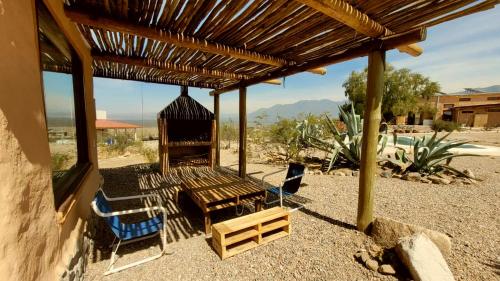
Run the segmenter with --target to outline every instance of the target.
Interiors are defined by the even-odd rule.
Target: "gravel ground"
[[[86,272],[86,280],[310,280],[398,280],[391,276],[383,276],[365,268],[354,260],[353,256],[356,251],[372,243],[371,238],[353,229],[356,219],[358,178],[326,175],[307,175],[298,195],[312,200],[305,208],[292,214],[292,231],[290,237],[280,239],[222,261],[210,246],[210,239],[203,234],[201,215],[185,198],[178,209],[170,199],[167,203],[169,215],[169,248],[175,252],[149,263],[106,277],[102,276],[109,261],[109,250],[96,247]],[[455,166],[460,169],[469,168],[483,181],[474,186],[456,185],[438,185],[408,182],[397,179],[376,178],[375,215],[388,217],[404,222],[416,224],[446,233],[452,237],[452,254],[447,260],[456,280],[499,280],[500,256],[499,237],[500,157],[467,158],[453,160]],[[176,179],[163,177],[139,166],[130,166],[125,168],[105,169],[101,171],[105,178],[105,188],[113,196],[146,190],[158,191],[166,200],[172,196]],[[159,238],[153,238],[145,242],[124,246],[122,252],[126,254],[118,260],[117,266],[159,251]],[[256,177],[283,167],[260,164],[249,164],[247,170]],[[223,165],[232,167],[237,161],[237,154],[222,150]],[[101,229],[102,223],[97,234],[99,244],[109,243],[110,233]],[[215,222],[234,215],[234,209],[215,215]],[[269,181],[276,184],[284,177],[284,173],[270,177]]]

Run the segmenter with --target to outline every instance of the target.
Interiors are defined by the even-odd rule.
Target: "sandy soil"
[[[111,240],[110,233],[104,227],[101,220],[96,232],[97,247],[92,250],[93,255],[87,269],[86,280],[308,280],[398,280],[394,277],[383,276],[366,269],[353,259],[354,252],[372,243],[371,238],[355,230],[358,189],[358,178],[326,175],[307,175],[299,195],[310,200],[306,207],[292,214],[292,233],[290,237],[281,239],[222,261],[210,246],[210,239],[203,234],[201,214],[186,197],[181,202],[180,208],[171,201],[178,178],[161,176],[145,166],[136,165],[127,167],[101,170],[105,180],[105,190],[113,196],[149,191],[159,192],[166,202],[169,215],[168,224],[169,247],[174,253],[144,265],[105,277],[101,276],[109,261],[109,249],[102,247]],[[467,158],[453,160],[455,166],[460,169],[469,168],[483,181],[474,186],[454,185],[438,185],[408,182],[397,179],[377,178],[375,200],[376,204],[375,215],[388,217],[405,222],[416,224],[448,234],[452,239],[452,254],[447,260],[456,280],[498,280],[500,263],[499,213],[500,191],[500,157]],[[124,246],[122,252],[126,254],[118,260],[117,266],[159,251],[159,238],[154,238],[144,242]],[[250,163],[247,169],[254,177],[283,168],[279,166]],[[237,154],[223,149],[222,154],[222,165],[237,169]],[[234,208],[215,215],[215,222],[234,216]],[[285,176],[282,172],[269,178],[269,182],[276,184]],[[132,158],[111,163],[107,166],[123,163]]]

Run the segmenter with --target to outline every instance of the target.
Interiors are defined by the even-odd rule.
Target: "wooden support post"
[[[220,106],[219,95],[214,95],[214,105],[215,125],[215,143],[216,149],[215,166],[220,166]]]
[[[246,139],[247,135],[246,128],[247,124],[246,107],[246,87],[243,86],[239,88],[239,176],[244,179],[246,176]]]
[[[362,149],[361,154],[358,207],[357,222],[357,229],[366,233],[373,219],[373,205],[375,174],[377,170],[377,161],[376,163],[379,128],[381,117],[381,107],[384,85],[385,55],[385,51],[380,50],[376,50],[369,53],[367,91],[364,115]]]

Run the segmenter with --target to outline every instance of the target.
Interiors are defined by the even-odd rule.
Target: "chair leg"
[[[280,195],[279,193],[280,197],[280,206],[282,209],[283,205],[283,195],[282,188],[281,186],[279,187]]]
[[[104,274],[105,276],[139,265],[162,257],[165,253],[166,237],[166,233],[162,231],[161,236],[162,234],[161,240],[162,238],[162,245],[164,242],[164,248],[159,254],[128,264],[120,267],[114,268],[114,265],[117,260],[116,255],[119,248],[121,244],[126,244],[139,241],[150,238],[157,235],[158,233],[154,234],[151,236],[143,237],[130,241],[126,241],[122,243],[122,240],[119,240],[118,243],[113,245],[113,248],[109,266]]]
[[[112,271],[113,270],[113,266],[116,261],[116,254],[121,243],[121,238],[116,245],[115,243],[114,245],[114,239],[112,246],[112,251],[109,265],[108,266],[107,270],[104,275],[110,274],[108,272]]]

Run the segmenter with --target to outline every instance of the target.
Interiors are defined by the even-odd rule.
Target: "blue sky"
[[[387,62],[398,68],[405,67],[429,77],[433,80],[439,82],[444,92],[455,92],[467,87],[483,87],[500,84],[500,7],[442,24],[428,29],[426,41],[418,44],[424,48],[424,53],[418,57],[412,57],[394,50],[387,53]],[[247,99],[248,112],[278,104],[292,103],[304,99],[328,99],[340,101],[345,99],[342,84],[352,71],[361,71],[367,64],[367,57],[327,67],[328,73],[323,76],[306,73],[299,74],[286,78],[284,86],[268,85],[256,85],[248,88]],[[94,78],[94,93],[97,109],[106,110],[110,119],[141,119],[141,96],[143,96],[144,119],[153,119],[155,114],[179,95],[179,87],[149,83],[99,78]],[[237,91],[221,95],[221,113],[226,114],[236,114],[238,110],[238,96]],[[209,90],[205,89],[190,88],[190,95],[208,108],[213,110],[213,98],[208,95]]]

